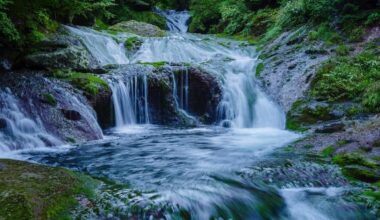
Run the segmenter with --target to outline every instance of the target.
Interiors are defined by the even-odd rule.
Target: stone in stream
[[[133,20],[129,20],[131,21],[126,21],[118,23],[110,27],[110,30],[122,32],[126,32],[136,34],[143,37],[161,37],[166,36],[166,32],[162,30],[158,27],[154,25],[146,23]]]

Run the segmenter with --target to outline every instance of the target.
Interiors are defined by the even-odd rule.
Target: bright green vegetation
[[[124,44],[125,48],[129,49],[130,50],[131,50],[142,45],[142,41],[137,37],[131,37],[127,39]]]
[[[152,66],[156,68],[160,68],[166,65],[168,63],[164,61],[159,61],[161,62],[139,62],[139,64],[148,65]]]
[[[79,196],[91,199],[94,195],[94,189],[97,188],[98,182],[92,178],[61,168],[55,168],[32,164],[26,162],[7,160],[0,160],[0,213],[1,219],[9,220],[18,219],[70,219],[70,213],[78,204],[78,200]]]
[[[350,101],[361,102],[368,111],[376,112],[380,111],[380,63],[379,48],[375,49],[369,49],[355,56],[347,56],[347,50],[341,47],[340,56],[332,59],[325,63],[319,70],[312,84],[311,95],[320,99],[324,99],[330,101]]]
[[[193,14],[193,19],[190,26],[190,31],[204,33],[224,33],[232,35],[241,35],[250,36],[254,38],[260,38],[262,43],[267,41],[273,39],[284,31],[306,25],[314,27],[314,31],[310,32],[310,39],[315,40],[320,39],[334,43],[340,42],[342,38],[337,30],[338,27],[344,36],[348,36],[349,41],[357,41],[361,40],[365,28],[377,25],[380,18],[378,0],[365,0],[363,1],[353,0],[260,0],[192,0],[190,8]]]
[[[256,70],[256,75],[255,73],[256,77],[260,77],[261,74],[264,69],[264,67],[265,67],[263,63],[261,63],[257,65]]]
[[[50,105],[54,107],[57,105],[57,102],[55,98],[52,94],[46,93],[44,94],[43,95],[44,101]]]
[[[109,87],[107,83],[96,75],[89,73],[83,73],[64,70],[56,70],[52,72],[52,77],[64,80],[69,82],[77,88],[83,90],[88,96],[96,95],[102,90],[109,90]]]

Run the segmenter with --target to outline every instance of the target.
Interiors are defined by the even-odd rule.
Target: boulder
[[[136,34],[140,36],[147,37],[162,37],[166,35],[166,32],[162,30],[158,27],[154,25],[146,23],[133,20],[122,22],[121,22],[114,25],[110,27],[110,31],[111,30],[122,32],[126,32]]]
[[[72,110],[61,109],[61,110],[63,114],[66,119],[74,121],[78,121],[82,119],[80,118],[82,118],[80,113],[78,111]]]
[[[25,65],[32,68],[53,69],[58,69],[62,68],[67,69],[80,70],[84,71],[91,70],[100,68],[97,62],[82,44],[80,40],[74,36],[68,35],[62,33],[55,36],[40,43],[36,47],[36,51],[32,53],[25,56],[24,61]]]

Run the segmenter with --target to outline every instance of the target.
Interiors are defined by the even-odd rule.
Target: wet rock
[[[49,69],[60,69],[60,68],[86,71],[87,70],[96,69],[100,68],[96,61],[82,44],[80,40],[73,36],[62,33],[58,34],[47,40],[43,41],[36,46],[36,51],[31,54],[26,55],[24,59],[25,64],[27,67]]]
[[[99,123],[102,128],[109,128],[113,126],[114,124],[113,112],[112,105],[112,93],[111,89],[106,89],[102,87],[96,95],[92,95],[89,97],[87,97],[92,107],[93,107],[97,114],[97,118]]]
[[[350,166],[346,166],[342,169],[345,174],[346,175],[365,182],[373,183],[379,181],[380,181],[380,174],[378,170],[372,169],[368,167],[357,165],[348,165]]]
[[[166,35],[166,32],[162,30],[158,27],[154,25],[142,22],[135,21],[133,20],[129,20],[131,21],[121,22],[110,27],[110,30],[125,32],[136,34],[140,36],[147,37],[162,37]]]
[[[297,30],[289,32],[285,32],[272,42],[264,47],[261,53],[260,57],[263,61],[265,67],[260,76],[264,90],[274,98],[287,113],[295,102],[306,97],[311,82],[319,66],[325,61],[330,58],[331,54],[325,52],[314,55],[305,56],[306,47],[300,45],[308,45],[309,48],[324,48],[324,42],[306,42],[308,32],[307,28],[302,27]],[[313,53],[312,51],[308,51],[308,53]],[[303,42],[302,44],[298,43]]]
[[[331,133],[336,132],[343,131],[345,127],[344,123],[340,122],[333,122],[335,123],[331,123],[323,125],[315,130],[316,133]]]
[[[18,108],[23,111],[28,118],[33,119],[38,119],[44,130],[51,135],[62,141],[66,141],[68,137],[74,137],[78,143],[85,141],[94,140],[102,138],[102,132],[96,120],[96,114],[88,100],[83,94],[83,92],[75,88],[67,82],[45,76],[46,72],[26,70],[24,71],[10,72],[0,78],[0,84],[5,87],[9,88],[10,92],[18,102]],[[41,97],[45,94],[49,94],[54,97],[56,104],[59,108],[52,105],[41,104]],[[53,145],[50,139],[47,139],[41,135],[40,140],[48,146]],[[24,146],[16,146],[22,148]],[[6,100],[0,100],[1,102]]]
[[[7,122],[4,118],[0,118],[0,129],[4,129],[7,128]]]
[[[82,118],[80,113],[74,110],[69,110],[61,109],[61,110],[63,114],[66,119],[74,121],[78,121],[82,119],[80,118]]]

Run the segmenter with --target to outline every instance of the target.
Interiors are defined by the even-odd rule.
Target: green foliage
[[[369,111],[379,111],[380,105],[379,89],[380,71],[380,58],[376,52],[366,51],[354,57],[338,57],[327,62],[321,67],[317,73],[316,77],[312,83],[312,87],[311,94],[316,97],[325,99],[329,101],[342,101],[349,100],[362,102],[364,106],[368,108]]]
[[[348,47],[346,45],[342,44],[343,45],[339,45],[336,49],[336,54],[339,56],[345,56],[349,55],[350,51]]]
[[[329,44],[336,44],[341,42],[342,40],[338,33],[331,28],[329,24],[325,23],[323,23],[316,28],[316,30],[310,32],[308,36],[309,40],[313,41],[320,40],[321,40]]]
[[[380,24],[380,12],[374,12],[370,14],[367,19],[365,23],[365,25],[370,26],[376,25]]]
[[[115,7],[111,10],[112,12],[115,16],[111,19],[110,18],[110,23],[118,23],[123,21],[134,20],[138,21],[152,24],[157,26],[161,28],[162,29],[166,29],[166,20],[162,17],[155,13],[149,10],[145,11],[139,11],[131,9],[131,7],[127,5],[123,5],[125,6],[119,6]]]
[[[189,27],[190,32],[195,32],[206,33],[215,32],[216,28],[216,27],[219,23],[221,18],[221,14],[219,10],[220,1],[218,0],[193,0],[190,7],[193,17],[192,16],[192,21]]]
[[[10,2],[6,0],[0,0],[0,47],[2,43],[2,42],[9,43],[13,43],[17,42],[20,38],[19,34],[15,26],[9,17],[7,13],[7,7]]]

